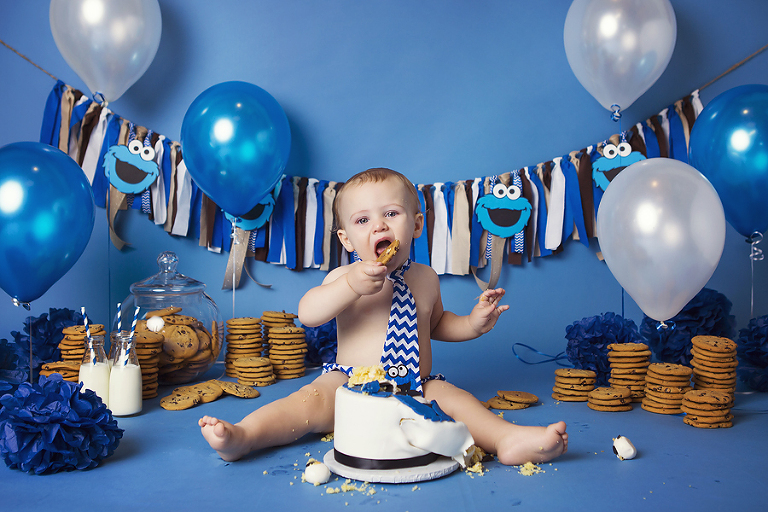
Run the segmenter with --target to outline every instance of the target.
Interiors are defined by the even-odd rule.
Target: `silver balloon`
[[[707,179],[694,168],[677,160],[666,158],[652,158],[632,164],[625,169],[610,183],[601,201],[597,215],[597,232],[602,253],[609,268],[619,283],[631,296],[646,315],[658,321],[663,321],[673,317],[704,287],[718,265],[723,250],[725,238],[725,218],[722,204],[716,191]]]
[[[93,93],[100,93],[107,102],[116,100],[143,75],[153,60],[158,48],[161,34],[161,15],[158,0],[51,0],[49,14],[51,30],[57,47],[66,61]]]
[[[665,69],[672,55],[676,39],[676,18],[669,0],[574,0],[567,14],[564,29],[564,42],[567,59],[571,68],[579,81],[602,106],[610,110],[615,103],[622,109],[627,108],[656,82]]]

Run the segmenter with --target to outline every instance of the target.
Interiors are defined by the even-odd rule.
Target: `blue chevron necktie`
[[[409,258],[400,268],[394,271],[387,276],[393,283],[393,296],[386,337],[381,363],[391,377],[394,373],[389,368],[407,368],[409,375],[416,385],[415,390],[422,393],[419,363],[419,351],[416,306],[413,296],[404,280],[404,274],[409,269],[411,262]],[[407,377],[401,373],[399,377]]]

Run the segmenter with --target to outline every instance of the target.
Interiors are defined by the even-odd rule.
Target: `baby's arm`
[[[464,341],[476,338],[492,329],[501,313],[509,309],[509,305],[498,305],[499,301],[505,294],[505,289],[499,288],[491,290],[487,290],[481,294],[477,303],[469,315],[465,316],[459,316],[449,311],[444,311],[441,299],[437,302],[433,311],[433,326],[431,338],[442,341]]]
[[[369,261],[360,261],[334,270],[328,274],[321,285],[311,289],[304,295],[299,304],[298,313],[300,322],[307,326],[313,327],[321,325],[331,320],[362,296],[376,293],[382,289],[386,276],[386,267],[381,263]]]

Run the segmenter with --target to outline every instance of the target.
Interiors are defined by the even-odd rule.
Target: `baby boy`
[[[358,255],[361,260],[332,270],[320,285],[308,291],[299,303],[299,319],[305,326],[318,326],[336,317],[338,344],[336,362],[325,366],[321,375],[293,394],[265,405],[235,424],[207,416],[198,420],[203,436],[225,461],[236,460],[255,450],[291,443],[309,432],[324,433],[333,431],[335,390],[347,382],[352,368],[380,364],[409,375],[415,391],[421,392],[428,401],[434,400],[445,413],[466,424],[477,445],[486,452],[496,454],[500,462],[511,465],[551,460],[567,451],[568,439],[565,423],[561,421],[545,427],[522,426],[508,422],[487,409],[469,393],[448,383],[440,376],[432,376],[432,340],[455,342],[473,339],[491,330],[499,317],[510,306],[498,304],[505,292],[501,288],[484,291],[469,315],[459,316],[443,309],[438,276],[431,267],[410,261],[411,244],[424,230],[424,218],[415,188],[405,176],[392,170],[377,168],[359,173],[347,181],[338,193],[334,205],[338,237],[345,249]],[[395,239],[399,241],[399,250],[387,264],[375,260]],[[407,318],[414,308],[416,323]]]

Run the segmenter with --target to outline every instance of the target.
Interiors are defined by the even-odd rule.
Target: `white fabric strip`
[[[98,121],[91,134],[88,145],[85,151],[82,168],[91,185],[95,175],[108,121],[108,117],[112,112],[107,108],[102,108]]]
[[[177,194],[177,209],[173,227],[170,233],[174,235],[186,236],[188,231],[191,211],[192,187],[192,181],[183,159],[178,165],[176,170]]]
[[[308,178],[308,183],[306,189],[306,209],[305,232],[303,263],[304,268],[317,268],[320,266],[314,262],[314,242],[316,230],[317,206],[316,188],[319,180],[315,178]]]
[[[448,257],[447,253],[449,245],[449,240],[447,222],[447,210],[444,199],[443,189],[444,183],[434,183],[434,192],[433,199],[435,214],[432,249],[431,254],[431,265],[438,275],[445,274],[448,266]]]
[[[155,225],[164,225],[166,221],[167,211],[167,201],[164,184],[164,175],[162,167],[165,161],[164,156],[165,147],[162,143],[166,136],[160,135],[155,146],[156,158],[159,163],[158,166],[160,170],[158,177],[150,186],[150,190],[152,201],[152,206],[154,218]]]
[[[563,224],[564,220],[565,184],[565,178],[562,171],[560,163],[562,157],[554,157],[551,173],[551,183],[547,222],[545,236],[545,249],[554,250],[558,248],[562,242]]]

